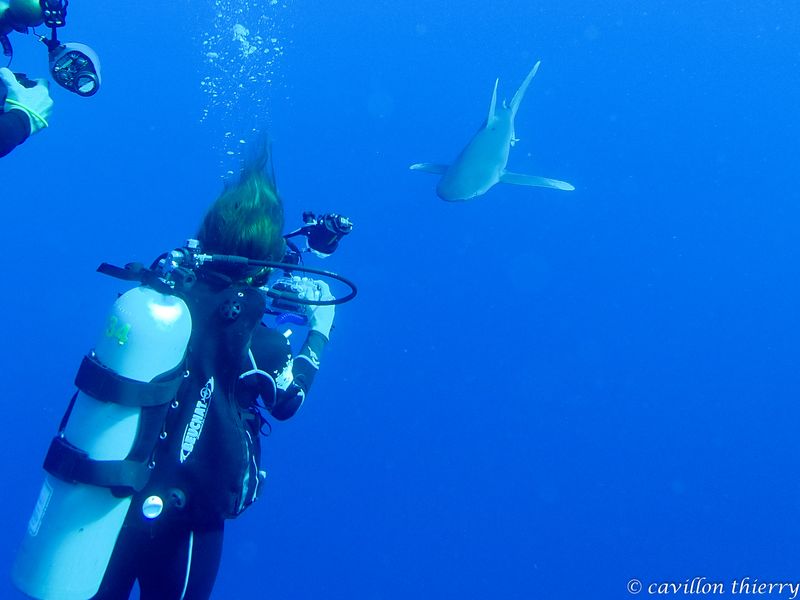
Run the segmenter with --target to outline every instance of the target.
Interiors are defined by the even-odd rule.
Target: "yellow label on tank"
[[[130,324],[120,322],[118,318],[113,315],[109,317],[107,327],[105,331],[105,336],[116,339],[119,345],[124,345],[128,340],[128,336],[131,328]]]

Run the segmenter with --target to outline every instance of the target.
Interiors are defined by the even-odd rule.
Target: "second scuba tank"
[[[192,322],[188,307],[182,299],[142,285],[125,293],[114,303],[104,332],[91,355],[84,360],[81,371],[88,362],[100,385],[80,385],[66,421],[51,447],[46,466],[53,452],[59,460],[59,475],[47,474],[12,572],[13,583],[28,596],[44,600],[83,600],[97,594],[132,499],[132,491],[126,494],[112,493],[113,484],[80,482],[92,479],[78,474],[90,472],[108,476],[107,468],[114,465],[131,466],[130,455],[140,433],[143,407],[134,402],[115,400],[113,390],[138,386],[142,388],[182,365],[192,330]],[[64,448],[68,449],[56,454],[52,450]],[[179,372],[172,380],[182,377]]]

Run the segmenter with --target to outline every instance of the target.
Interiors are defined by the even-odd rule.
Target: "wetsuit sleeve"
[[[263,403],[272,416],[279,420],[286,420],[295,414],[304,401],[319,368],[321,358],[327,339],[321,334],[315,331],[310,331],[299,352],[292,357],[289,341],[277,331],[260,325],[253,333],[250,349],[250,362],[247,366],[249,371],[257,370],[262,375],[244,378],[243,383],[249,390],[261,396]]]
[[[0,157],[7,155],[15,148],[26,140],[30,136],[31,130],[30,121],[25,111],[14,109],[9,111],[0,113]]]
[[[311,329],[299,353],[294,357],[293,364],[293,369],[294,381],[307,393],[310,388],[316,373],[319,369],[323,351],[328,340],[324,335]]]

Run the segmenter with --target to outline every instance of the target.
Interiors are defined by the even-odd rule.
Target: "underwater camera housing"
[[[54,80],[61,86],[71,92],[83,97],[93,96],[100,89],[100,63],[97,54],[89,47],[84,44],[76,43],[60,43],[50,48],[49,57],[50,72]]]
[[[330,213],[317,217],[310,211],[305,211],[302,216],[305,226],[283,237],[287,238],[302,234],[306,237],[308,249],[319,256],[324,257],[330,256],[336,250],[341,239],[352,231],[353,225],[349,218],[334,213]]]
[[[286,275],[275,281],[268,289],[264,290],[270,300],[266,310],[267,314],[275,315],[279,323],[291,322],[297,324],[305,324],[309,317],[309,305],[303,302],[307,299],[313,299],[321,297],[321,291],[314,281],[306,277]]]
[[[302,252],[311,252],[322,258],[326,258],[335,252],[341,240],[352,231],[353,223],[349,218],[333,213],[316,216],[312,211],[305,211],[302,216],[304,226],[283,236],[288,248],[283,260],[283,275],[274,282],[268,289],[262,288],[270,300],[266,312],[276,316],[279,322],[294,322],[303,325],[307,320],[311,306],[330,304],[335,302],[322,300],[320,287],[311,278],[294,275],[295,271],[314,274],[314,270],[309,271],[307,267],[302,266]],[[306,238],[306,248],[302,251],[290,238],[301,236]],[[337,275],[334,278],[347,284],[355,291],[353,284]],[[329,277],[333,275],[324,271],[315,273]],[[347,297],[341,301],[347,301]]]
[[[101,82],[100,60],[95,51],[85,44],[73,42],[61,42],[58,38],[57,30],[65,26],[69,0],[39,0],[41,11],[41,18],[37,21],[50,30],[50,36],[37,34],[35,29],[36,23],[25,21],[11,24],[16,31],[25,33],[32,27],[34,35],[47,46],[50,75],[57,84],[71,92],[83,97],[93,96],[99,89]],[[0,36],[0,47],[4,56],[9,58],[9,66],[13,57],[13,48],[6,34]]]
[[[49,40],[43,37],[42,41],[47,45],[49,52],[49,66],[51,75],[56,83],[71,92],[83,97],[94,95],[99,90],[101,79],[99,57],[90,47],[84,44],[72,42],[64,43],[59,41],[57,35],[57,29],[65,26],[69,0],[40,0],[41,7],[45,26],[51,30],[51,36]]]

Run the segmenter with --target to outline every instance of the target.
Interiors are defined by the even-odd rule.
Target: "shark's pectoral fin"
[[[504,172],[500,178],[500,182],[509,184],[536,187],[542,187],[562,190],[567,191],[571,191],[575,189],[571,184],[561,181],[537,176],[520,174],[508,172]]]
[[[430,163],[418,163],[410,166],[410,169],[420,171],[436,174],[443,174],[448,169],[449,165],[438,164]]]

